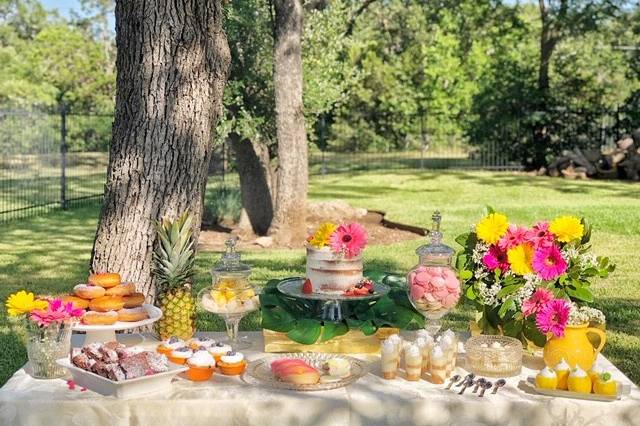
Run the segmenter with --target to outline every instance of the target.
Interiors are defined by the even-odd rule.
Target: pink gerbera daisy
[[[505,252],[512,248],[525,242],[525,238],[528,232],[527,228],[514,225],[510,225],[505,235],[499,240],[498,244],[501,249]]]
[[[336,253],[343,253],[348,258],[350,258],[358,256],[367,244],[367,234],[365,229],[360,225],[356,223],[351,223],[353,224],[341,225],[334,231],[330,237],[330,248]]]
[[[554,296],[553,296],[552,292],[544,288],[538,288],[534,292],[529,299],[525,300],[522,305],[522,311],[525,317],[529,317],[530,315],[535,314],[541,310],[548,302],[552,300]]]
[[[508,259],[506,251],[501,250],[496,244],[490,247],[488,252],[483,256],[482,261],[485,266],[488,270],[493,271],[499,269],[503,272],[507,271],[509,267]]]
[[[549,230],[549,223],[545,221],[540,221],[534,225],[531,229],[527,231],[525,238],[527,241],[532,243],[534,247],[538,247],[542,246],[545,247],[551,245],[553,242],[554,238],[553,234]]]
[[[85,310],[74,308],[72,302],[64,303],[59,299],[54,299],[49,302],[48,308],[45,310],[33,310],[29,318],[40,326],[45,327],[49,326],[53,322],[61,322],[80,317],[84,314]]]
[[[560,251],[556,245],[553,244],[545,247],[539,246],[535,252],[532,265],[535,272],[544,280],[554,280],[563,274],[567,269],[567,263],[562,256]]]
[[[570,305],[563,299],[554,299],[546,304],[538,313],[536,317],[536,327],[543,333],[553,333],[556,337],[560,337],[564,336],[564,332],[567,324],[570,312]]]

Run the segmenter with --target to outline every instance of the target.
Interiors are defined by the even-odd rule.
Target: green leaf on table
[[[264,293],[259,295],[259,297],[260,303],[262,307],[272,307],[279,306],[280,304],[280,300],[277,295],[269,293]]]
[[[322,327],[320,321],[311,319],[302,319],[297,321],[292,329],[286,334],[290,339],[296,342],[309,345],[315,343],[318,339],[322,331]]]
[[[366,321],[361,325],[360,329],[363,333],[365,336],[369,336],[375,333],[378,329],[372,321]]]
[[[262,328],[279,332],[289,332],[293,327],[295,319],[290,313],[281,307],[275,307],[270,309],[262,308]]]
[[[345,334],[349,331],[349,327],[343,322],[333,322],[325,321],[322,330],[322,334],[320,339],[321,343],[327,341],[335,337],[340,336]]]

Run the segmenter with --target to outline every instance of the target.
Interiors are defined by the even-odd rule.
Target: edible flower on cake
[[[218,362],[218,366],[223,374],[228,375],[239,375],[243,373],[245,369],[247,364],[243,354],[239,352],[234,351],[230,351],[220,357],[220,361]]]
[[[561,390],[567,390],[568,388],[567,381],[571,368],[563,357],[560,362],[554,367],[558,380],[557,388]]]
[[[206,381],[213,375],[216,362],[212,355],[203,347],[202,347],[194,353],[186,362],[189,367],[187,374],[188,378],[193,381]]]
[[[188,347],[184,346],[173,350],[170,354],[166,354],[171,362],[182,365],[185,364],[187,359],[193,355],[193,351]]]
[[[535,383],[538,388],[556,390],[558,383],[558,378],[554,370],[550,369],[549,367],[545,367],[538,373],[535,379]]]
[[[591,393],[592,387],[591,380],[587,374],[580,366],[576,366],[571,372],[568,377],[567,382],[567,386],[569,391],[584,393]]]
[[[593,383],[593,389],[594,393],[602,395],[614,396],[617,395],[617,382],[613,380],[611,374],[607,372],[605,372],[596,377]]]

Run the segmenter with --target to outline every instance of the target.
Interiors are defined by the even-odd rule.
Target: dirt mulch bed
[[[387,221],[383,212],[352,208],[345,203],[337,201],[320,203],[310,206],[309,211],[315,212],[307,217],[307,228],[310,234],[322,223],[327,221],[338,222],[351,222],[356,221],[365,227],[368,234],[369,245],[386,245],[402,241],[412,240],[420,238],[428,233],[424,228]],[[237,244],[240,249],[263,250],[290,248],[304,248],[304,240],[298,246],[278,246],[268,238],[242,234],[237,228],[228,228],[217,225],[203,228],[200,234],[198,248],[204,251],[222,251],[225,247],[225,241],[232,237],[238,238]]]

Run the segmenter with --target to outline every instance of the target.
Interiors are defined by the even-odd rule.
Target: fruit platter
[[[276,388],[300,391],[315,391],[335,389],[349,385],[367,374],[369,370],[366,362],[352,357],[334,354],[310,353],[290,353],[263,358],[249,363],[244,378],[248,382]]]

